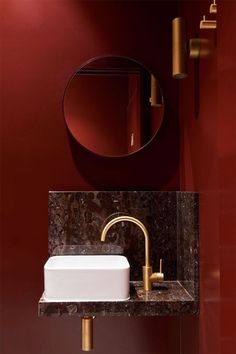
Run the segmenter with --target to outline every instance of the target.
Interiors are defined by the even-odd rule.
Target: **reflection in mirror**
[[[65,119],[68,129],[76,140],[87,149],[97,154],[104,156],[123,156],[136,152],[151,141],[159,129],[162,121],[164,111],[163,96],[157,80],[143,65],[131,59],[123,57],[102,57],[93,59],[85,64],[75,73],[67,86],[64,97],[64,111]]]

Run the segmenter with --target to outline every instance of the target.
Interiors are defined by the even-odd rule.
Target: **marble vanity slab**
[[[38,309],[38,316],[76,316],[80,317],[88,315],[93,316],[152,316],[189,314],[194,315],[198,314],[198,301],[193,298],[186,290],[179,281],[166,281],[159,285],[155,284],[153,290],[146,292],[143,290],[141,281],[132,281],[130,284],[130,299],[126,301],[122,301],[89,302],[46,302],[43,295],[41,299],[40,298]]]

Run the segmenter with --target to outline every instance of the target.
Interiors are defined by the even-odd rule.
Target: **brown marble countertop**
[[[130,299],[126,301],[82,302],[45,302],[43,295],[38,304],[38,316],[76,316],[80,317],[85,316],[144,316],[179,315],[183,314],[188,315],[197,315],[199,306],[198,301],[193,298],[184,288],[179,281],[166,281],[159,285],[155,284],[152,291],[144,292],[143,290],[141,281],[132,281],[130,284]]]

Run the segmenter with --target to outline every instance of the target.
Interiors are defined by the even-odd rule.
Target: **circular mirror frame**
[[[159,131],[164,118],[165,112],[165,102],[162,89],[158,81],[147,67],[140,62],[130,57],[115,55],[108,55],[102,56],[94,57],[88,60],[81,65],[73,74],[70,78],[68,82],[64,91],[63,100],[62,102],[63,106],[63,114],[66,125],[68,130],[78,144],[91,153],[92,153],[101,157],[111,158],[122,157],[130,156],[137,153],[137,152],[141,151],[146,147],[154,140],[157,135]],[[82,69],[98,60],[102,60],[105,59],[112,59],[112,60],[116,59],[129,61],[139,66],[148,73],[155,78],[157,87],[161,96],[161,99],[163,110],[159,125],[155,132],[149,140],[144,144],[136,150],[125,154],[111,155],[107,154],[103,154],[99,152],[93,150],[87,147],[85,144],[81,143],[75,133],[75,128],[71,127],[66,116],[65,103],[67,91],[75,77],[77,76]],[[151,103],[151,97],[150,100]]]

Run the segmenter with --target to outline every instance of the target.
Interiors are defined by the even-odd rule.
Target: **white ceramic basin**
[[[65,256],[54,256],[49,258],[44,267],[44,300],[52,302],[75,301],[123,301],[129,299],[129,280],[130,266],[126,257],[118,255],[67,255]]]

